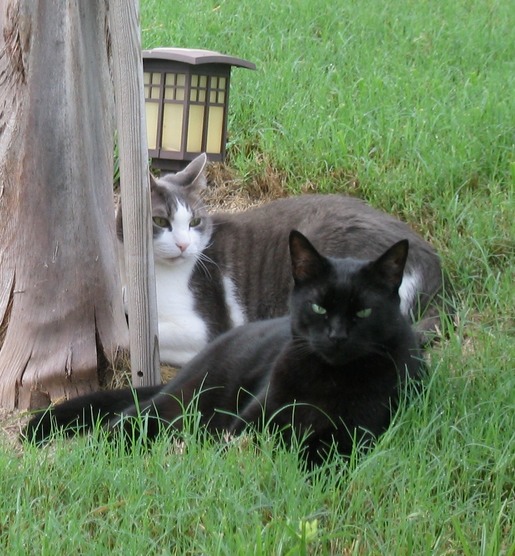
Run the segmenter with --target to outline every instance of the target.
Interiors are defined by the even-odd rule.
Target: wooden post
[[[120,163],[120,174],[125,260],[127,284],[132,381],[134,386],[154,385],[160,383],[160,368],[158,344],[157,309],[152,241],[152,230],[148,159],[144,111],[143,74],[141,54],[139,23],[139,4],[137,0],[112,0],[109,4],[112,45],[114,82]]]

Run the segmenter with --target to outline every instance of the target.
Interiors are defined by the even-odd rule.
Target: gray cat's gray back
[[[406,287],[413,290],[405,294],[414,296],[408,312],[419,313],[442,288],[442,276],[439,258],[431,246],[404,223],[371,207],[358,199],[342,195],[306,195],[277,200],[269,204],[240,213],[213,214],[213,234],[210,247],[205,251],[208,257],[216,261],[221,274],[229,278],[235,286],[235,291],[249,321],[277,316],[287,313],[288,295],[292,285],[287,239],[290,229],[296,229],[310,239],[315,247],[326,255],[340,258],[351,257],[363,259],[376,258],[394,243],[402,239],[408,239],[410,244],[409,255],[405,274],[407,278]]]

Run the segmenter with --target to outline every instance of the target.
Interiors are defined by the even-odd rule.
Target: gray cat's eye
[[[167,218],[163,217],[156,216],[152,218],[154,224],[159,227],[164,228],[168,228],[169,226],[169,222]]]
[[[201,221],[201,218],[197,217],[192,219],[191,219],[189,224],[190,228],[194,228],[200,225]]]
[[[324,315],[327,313],[327,310],[323,307],[315,303],[312,303],[311,308],[315,314]]]
[[[356,316],[360,318],[365,318],[369,317],[372,311],[372,309],[370,308],[366,308],[361,310],[356,313]]]

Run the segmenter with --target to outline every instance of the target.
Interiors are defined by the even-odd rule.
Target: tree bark
[[[98,389],[98,361],[112,359],[120,346],[128,347],[128,335],[123,310],[116,253],[112,191],[113,147],[113,95],[109,67],[110,44],[106,1],[58,0],[2,0],[0,4],[0,176],[0,343],[0,405],[9,408],[36,408],[64,397],[68,398]]]

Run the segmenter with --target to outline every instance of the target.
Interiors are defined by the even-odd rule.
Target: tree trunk
[[[63,397],[69,398],[98,388],[98,362],[113,358],[119,347],[128,347],[128,336],[123,310],[116,253],[112,191],[113,113],[113,95],[109,69],[109,37],[106,0],[0,0],[0,174],[0,343],[0,405],[9,408],[36,408]]]

